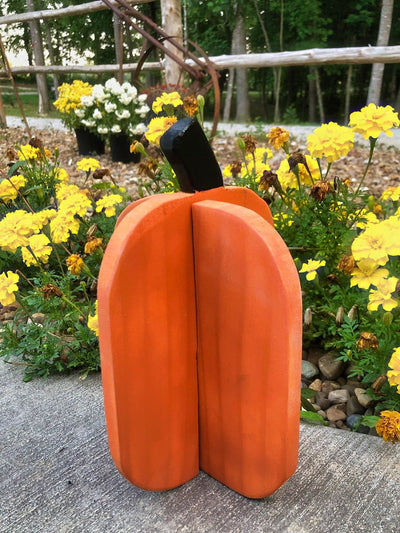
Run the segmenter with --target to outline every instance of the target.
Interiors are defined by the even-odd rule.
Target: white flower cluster
[[[128,82],[120,84],[115,78],[111,78],[103,85],[98,84],[93,86],[92,95],[81,97],[81,106],[74,111],[80,120],[82,125],[102,136],[106,136],[111,133],[119,133],[124,132],[131,136],[140,135],[147,129],[143,121],[150,109],[146,103],[147,97],[145,94],[139,95],[136,88]]]

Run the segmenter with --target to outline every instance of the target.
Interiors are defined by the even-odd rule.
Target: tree
[[[250,118],[248,91],[248,82],[247,69],[243,68],[236,69],[236,120],[238,122],[247,122]],[[236,5],[236,11],[235,24],[232,36],[232,54],[242,54],[246,53],[246,37],[244,17],[240,7]]]
[[[161,0],[162,27],[167,34],[182,44],[183,36],[182,24],[181,1],[179,0]],[[165,60],[165,73],[166,83],[170,85],[175,85],[179,83],[181,76],[181,69],[177,63],[173,59],[166,55]],[[175,55],[182,59],[184,55],[177,48],[166,41],[165,44],[166,48],[170,49]]]
[[[389,41],[392,19],[394,0],[382,0],[381,14],[377,42],[377,46],[388,46]],[[380,100],[384,69],[384,63],[374,63],[372,66],[372,70],[367,99],[367,104],[371,103],[379,104]]]
[[[39,22],[37,21],[31,21],[29,24],[31,33],[32,47],[36,65],[45,65],[43,46]],[[38,111],[42,114],[47,114],[50,110],[50,103],[47,85],[46,76],[45,74],[36,74],[37,87],[39,96],[39,106]],[[35,8],[33,0],[26,0],[27,11],[34,11]]]

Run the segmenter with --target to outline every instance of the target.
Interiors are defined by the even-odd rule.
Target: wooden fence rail
[[[337,64],[347,64],[400,63],[400,46],[390,46],[386,47],[359,47],[324,49],[312,49],[288,52],[244,54],[240,55],[222,55],[209,58],[218,70],[230,68],[260,68],[282,66],[320,65]],[[114,64],[106,65],[74,65],[62,66],[56,65],[15,67],[11,69],[13,74],[34,73],[92,73],[97,74],[105,72],[118,72],[120,65]],[[143,70],[159,70],[163,68],[163,61],[158,62],[148,62],[144,64]],[[134,71],[137,67],[136,63],[123,64],[123,70],[127,72]],[[194,64],[189,59],[188,64]],[[1,76],[4,71],[0,71]]]

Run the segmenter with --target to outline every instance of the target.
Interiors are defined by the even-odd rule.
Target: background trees
[[[258,52],[272,52],[310,48],[333,48],[374,45],[378,43],[398,44],[400,40],[400,3],[392,0],[358,0],[348,2],[331,2],[327,0],[180,0],[183,12],[183,36],[197,43],[211,56],[229,54],[233,51]],[[228,80],[224,86],[225,118],[244,120],[258,118],[268,122],[337,120],[346,121],[350,112],[366,103],[368,98],[383,104],[389,103],[398,108],[400,104],[400,89],[399,64],[390,64],[384,69],[367,65],[341,65],[270,68],[224,72],[220,78]],[[61,64],[71,62],[77,55],[86,57],[96,64],[115,63],[114,35],[111,11],[101,11],[87,15],[53,20],[41,25],[42,38],[45,43],[45,60]],[[6,46],[15,50],[25,48],[32,62],[32,42],[28,24],[13,25],[7,35]],[[124,54],[126,60],[132,62],[142,43],[141,37],[125,30],[124,37]],[[81,3],[85,0],[32,0],[36,9],[53,8]],[[161,26],[162,22],[161,3],[157,1],[138,7]],[[25,11],[24,0],[2,0],[0,7],[0,14]],[[162,79],[152,74],[145,82],[153,84]],[[384,24],[380,30],[381,13],[385,8]],[[376,80],[381,87],[380,94],[373,87]],[[50,59],[49,49],[54,52]],[[179,0],[168,0],[176,4]]]

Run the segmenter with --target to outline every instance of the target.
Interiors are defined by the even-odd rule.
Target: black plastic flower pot
[[[91,132],[85,128],[76,128],[75,131],[77,142],[78,147],[78,151],[80,155],[100,155],[104,154],[105,150],[105,141],[95,134]]]
[[[131,141],[127,134],[123,133],[111,134],[109,139],[111,155],[112,161],[116,162],[129,163],[138,163],[140,160],[140,154],[136,153],[131,153],[130,150]]]

